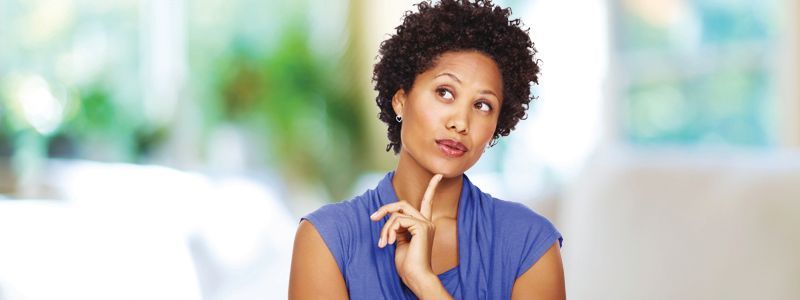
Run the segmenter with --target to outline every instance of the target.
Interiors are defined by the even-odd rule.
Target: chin
[[[465,173],[472,165],[464,166],[453,161],[435,161],[428,170],[435,174],[442,174],[444,178],[453,178],[458,177]]]
[[[448,172],[444,171],[440,172],[433,171],[432,173],[437,174],[441,174],[443,175],[443,179],[448,179],[455,178],[460,176],[465,172],[463,171],[456,171]]]

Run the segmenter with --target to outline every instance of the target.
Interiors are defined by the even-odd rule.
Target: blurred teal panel
[[[775,144],[774,119],[774,89],[776,77],[772,69],[775,47],[776,13],[772,5],[774,1],[661,1],[658,7],[644,5],[644,1],[624,1],[614,8],[619,17],[614,23],[614,29],[617,33],[614,49],[618,58],[622,84],[620,98],[622,136],[631,144],[658,146],[691,145],[700,146],[705,145],[743,147],[770,147]]]

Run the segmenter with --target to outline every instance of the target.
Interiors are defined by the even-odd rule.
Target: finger
[[[408,239],[415,237],[420,228],[425,228],[427,223],[427,222],[419,219],[406,216],[399,216],[392,224],[392,229],[388,232],[394,233],[394,237],[390,241],[395,242],[406,237],[408,237]],[[404,233],[405,237],[401,238],[398,238],[398,234]]]
[[[379,241],[379,247],[384,248],[389,242],[389,237],[391,233],[392,229],[398,218],[407,217],[403,214],[398,212],[399,213],[393,213],[385,224],[382,228]]]
[[[400,245],[405,242],[409,242],[412,236],[410,232],[409,233],[407,228],[406,231],[401,233],[399,232],[396,234],[394,242],[395,246]]]
[[[407,216],[398,216],[394,221],[389,230],[388,243],[391,244],[395,243],[397,240],[398,232],[402,228],[406,228],[406,229],[414,224],[420,220]]]
[[[420,209],[420,213],[426,218],[424,219],[430,220],[432,212],[432,200],[435,193],[435,190],[441,180],[443,176],[442,174],[435,174],[431,179],[422,199]]]
[[[418,218],[425,218],[416,208],[406,201],[399,201],[392,203],[388,204],[381,207],[370,216],[371,221],[377,221],[383,218],[387,214],[398,212]]]
[[[399,213],[393,213],[389,218],[382,228],[379,237],[378,247],[382,248],[386,246],[388,242],[388,236],[389,230],[394,222],[394,221],[399,215]]]

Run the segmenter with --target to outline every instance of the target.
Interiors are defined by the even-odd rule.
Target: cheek
[[[475,135],[478,143],[484,144],[488,144],[494,134],[496,127],[497,123],[496,119],[491,121],[488,121],[484,123],[480,124],[476,130]]]
[[[401,135],[404,143],[409,142],[412,144],[423,141],[429,138],[429,134],[433,132],[436,125],[442,122],[440,119],[443,114],[437,107],[433,106],[422,107],[418,105],[410,106],[403,120],[404,123],[401,128]]]
[[[441,106],[435,105],[428,105],[424,107],[415,107],[414,112],[414,123],[423,130],[427,133],[434,128],[439,124],[443,124],[444,121],[441,119],[448,113],[443,110]]]

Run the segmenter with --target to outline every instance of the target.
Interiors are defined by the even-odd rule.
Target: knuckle
[[[399,208],[405,211],[410,210],[408,209],[412,208],[412,207],[410,203],[404,200],[398,204]]]

